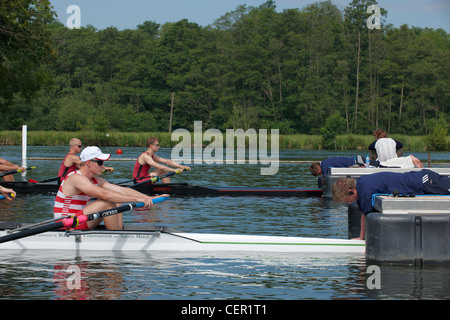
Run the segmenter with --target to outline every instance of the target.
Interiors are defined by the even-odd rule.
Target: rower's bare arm
[[[79,167],[80,169],[81,160],[78,156],[74,155],[68,155],[64,161],[64,165],[67,167],[69,167],[76,163],[78,169]]]
[[[171,170],[167,170],[168,167],[158,168],[156,169],[162,169],[168,171],[173,171],[173,172],[177,171],[177,169],[183,169],[190,170],[190,167],[185,166],[178,164],[175,162],[169,159],[162,158],[158,156],[155,155],[155,160],[168,166],[171,166],[176,168],[176,169],[168,168]]]
[[[121,201],[124,202],[143,202],[145,203],[147,207],[152,205],[151,200],[162,196],[149,196],[140,192],[137,191],[131,188],[122,187],[108,182],[105,180],[106,181],[102,184],[102,188],[109,191],[109,192],[113,192],[128,197],[135,200],[133,200]]]
[[[106,182],[103,186],[103,188],[128,195],[133,197],[142,198],[148,198],[153,199],[158,198],[162,196],[169,196],[167,195],[166,195],[149,196],[134,189],[120,186]]]
[[[174,172],[177,170],[166,166],[161,164],[161,163],[168,164],[168,162],[169,160],[162,158],[156,155],[152,156],[154,157],[154,160],[151,156],[147,155],[144,155],[145,162],[153,167],[157,169],[162,170],[169,172]]]
[[[67,195],[71,196],[82,192],[88,195],[93,198],[100,199],[112,203],[137,202],[144,202],[145,206],[147,207],[151,206],[151,202],[147,200],[138,197],[130,196],[126,194],[117,192],[113,190],[109,190],[103,187],[109,185],[104,178],[98,177],[95,178],[98,180],[98,185],[94,185],[87,177],[80,175],[71,175],[64,183],[63,188],[63,192]]]
[[[19,169],[23,170],[26,168],[22,167],[18,166],[19,165],[9,164],[0,164],[0,171],[4,171],[5,172],[14,170],[18,170]]]

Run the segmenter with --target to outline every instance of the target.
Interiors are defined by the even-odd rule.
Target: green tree
[[[448,150],[446,143],[446,138],[448,134],[448,127],[447,120],[445,116],[441,115],[438,119],[432,119],[428,121],[429,123],[430,131],[426,139],[428,146],[431,150]]]
[[[362,89],[367,90],[367,88],[361,88],[361,84],[371,82],[372,70],[370,66],[370,42],[369,38],[372,31],[367,26],[367,20],[371,14],[366,12],[370,5],[377,5],[377,1],[373,0],[354,0],[344,9],[346,39],[348,44],[348,52],[351,60],[352,69],[351,78],[354,82],[354,100],[353,121],[355,133],[358,129],[358,124],[366,125],[369,119],[369,111],[366,111],[367,117],[360,121],[359,114],[365,110],[361,109],[361,93]],[[381,16],[385,16],[388,12],[380,7],[380,12]],[[373,96],[364,92],[364,96]],[[383,22],[380,26],[383,27]]]
[[[46,85],[50,83],[50,76],[43,66],[51,60],[53,53],[53,45],[51,41],[48,25],[53,21],[55,13],[52,10],[49,0],[9,0],[0,2],[0,108],[4,108],[12,102],[15,95],[20,94],[29,99],[37,92]]]
[[[336,112],[326,120],[325,125],[320,130],[322,137],[322,144],[325,149],[331,149],[336,148],[336,136],[345,132],[346,122],[344,118],[342,118],[338,112]]]

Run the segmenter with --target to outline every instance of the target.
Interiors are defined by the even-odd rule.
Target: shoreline
[[[70,139],[76,137],[80,139],[84,145],[94,145],[108,147],[144,147],[148,136],[157,136],[162,147],[173,147],[181,142],[179,140],[175,141],[171,141],[171,134],[166,132],[116,132],[104,133],[87,131],[79,132],[45,131],[27,131],[27,146],[67,146]],[[279,149],[326,150],[322,146],[322,136],[318,135],[290,134],[291,135],[279,134]],[[339,151],[348,150],[367,150],[367,146],[373,142],[373,135],[362,135],[344,134],[336,136],[336,148],[327,150],[335,150]],[[446,146],[448,147],[443,150],[434,150],[428,147],[426,140],[427,136],[412,136],[396,134],[391,134],[390,137],[402,142],[405,147],[405,152],[412,152],[445,151],[450,149],[450,136],[446,136]],[[0,146],[13,146],[22,144],[22,131],[0,131]],[[209,145],[211,141],[203,141],[203,147]]]

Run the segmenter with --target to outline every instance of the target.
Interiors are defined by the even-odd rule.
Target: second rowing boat
[[[201,186],[184,183],[159,183],[157,184],[136,184],[136,187],[132,184],[122,184],[123,187],[131,187],[140,192],[148,194],[165,194],[191,196],[258,196],[281,197],[322,197],[323,193],[322,189],[283,188],[246,187],[215,187]],[[56,193],[58,189],[58,184],[54,183],[36,183],[24,181],[16,181],[14,182],[1,182],[0,185],[7,188],[10,188],[20,194],[37,193],[45,194],[52,193]]]

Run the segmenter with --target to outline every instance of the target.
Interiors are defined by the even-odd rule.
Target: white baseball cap
[[[111,155],[109,154],[103,154],[99,148],[95,146],[90,146],[88,147],[87,147],[81,152],[80,157],[81,161],[83,162],[94,159],[102,160],[104,161],[109,159]]]

